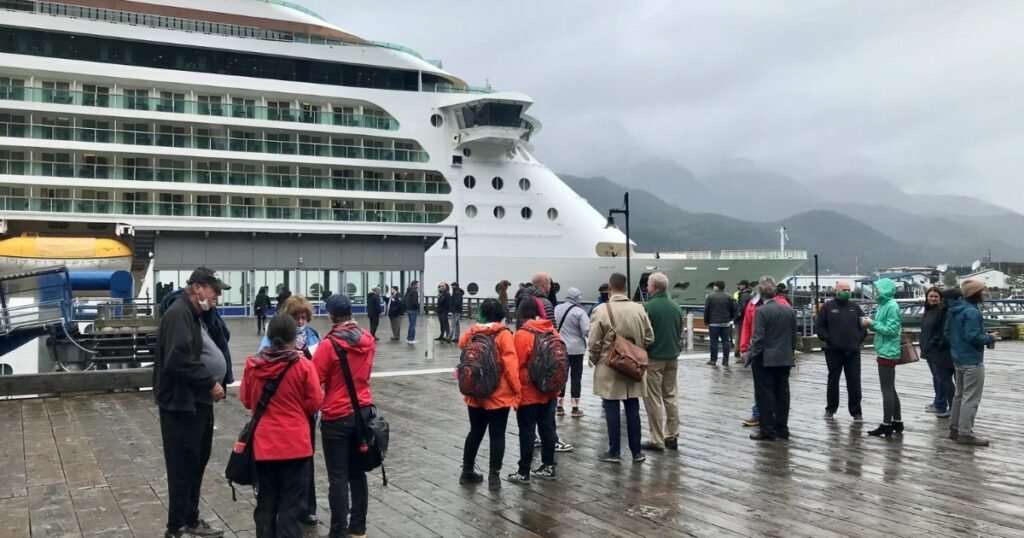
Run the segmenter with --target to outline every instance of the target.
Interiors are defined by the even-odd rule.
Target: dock
[[[1019,381],[1024,375],[1024,342],[1003,342],[986,356],[987,381],[977,424],[978,434],[992,439],[991,448],[964,447],[946,438],[948,421],[922,411],[933,393],[926,363],[898,367],[897,380],[907,432],[897,439],[871,438],[864,434],[881,419],[881,399],[872,355],[863,354],[865,424],[854,424],[845,411],[845,389],[836,422],[823,421],[826,369],[821,354],[801,354],[792,376],[791,441],[755,444],[739,422],[749,414],[753,390],[749,369],[705,366],[705,354],[685,355],[679,362],[681,424],[680,450],[650,454],[643,464],[608,465],[595,459],[607,442],[598,399],[591,395],[591,370],[584,371],[584,419],[558,418],[559,436],[577,447],[574,452],[557,455],[559,479],[522,486],[506,482],[500,491],[458,485],[462,446],[469,424],[451,370],[456,354],[453,346],[442,346],[432,362],[422,358],[424,335],[416,346],[381,341],[373,383],[374,398],[393,428],[385,488],[376,472],[370,478],[369,537],[497,536],[536,537],[783,536],[787,537],[1024,536],[1024,460],[1019,455],[1024,439],[1024,400]],[[157,412],[149,392],[128,392],[0,401],[0,537],[100,537],[161,537],[166,516],[166,482]],[[232,388],[226,401],[217,405],[215,445],[203,488],[202,515],[233,537],[253,537],[253,495],[244,487],[236,503],[221,474],[236,434],[247,416]],[[321,522],[329,520],[326,473],[320,452],[315,457]],[[504,474],[512,472],[519,454],[514,417],[509,424]],[[327,527],[322,523],[306,535],[326,537]],[[485,441],[477,465],[486,465],[487,445]]]

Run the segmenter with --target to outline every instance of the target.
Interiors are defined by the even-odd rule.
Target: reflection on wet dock
[[[370,536],[788,536],[1024,536],[1024,462],[1019,455],[1024,439],[1024,397],[1019,388],[1024,369],[1024,343],[1006,342],[986,358],[988,378],[976,428],[994,442],[990,448],[967,448],[946,439],[947,422],[922,411],[931,400],[931,380],[925,363],[899,367],[897,377],[907,429],[902,438],[876,439],[863,434],[879,420],[881,403],[870,354],[864,357],[865,424],[859,426],[843,415],[831,424],[821,419],[825,395],[825,365],[820,354],[802,355],[792,377],[791,441],[755,445],[739,422],[749,411],[752,390],[749,370],[706,367],[703,356],[683,358],[680,369],[680,405],[683,427],[679,452],[651,453],[644,464],[611,466],[595,460],[606,440],[597,399],[586,396],[583,419],[559,418],[559,434],[578,448],[572,453],[558,455],[559,480],[520,486],[508,483],[498,492],[458,486],[457,477],[468,420],[450,372],[376,378],[374,396],[392,424],[392,438],[387,489],[371,476]],[[157,415],[148,392],[0,401],[0,536],[5,538],[75,536],[161,536],[166,515],[166,486]],[[218,406],[214,454],[203,487],[202,512],[235,536],[254,536],[250,492],[232,503],[230,490],[220,476],[234,436],[246,414],[233,396]],[[440,353],[432,364],[404,356],[423,352],[382,342],[379,367],[394,374],[403,369],[451,367],[455,352]],[[317,453],[317,475],[322,519],[329,517],[322,456]],[[517,457],[517,433],[511,420],[504,471],[511,472]],[[309,535],[327,535],[322,524]],[[591,393],[588,370],[583,394]]]

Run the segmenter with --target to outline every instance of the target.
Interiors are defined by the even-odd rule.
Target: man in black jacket
[[[719,341],[723,348],[722,363],[723,367],[729,367],[729,358],[731,338],[731,326],[737,315],[736,308],[736,303],[729,294],[723,291],[725,286],[724,282],[718,281],[713,284],[713,291],[706,299],[704,314],[704,322],[709,331],[710,345],[710,359],[707,364],[714,366],[717,362],[717,354]]]
[[[389,297],[386,302],[385,309],[385,314],[389,319],[391,327],[392,333],[391,341],[399,341],[401,329],[401,318],[405,312],[404,302],[397,286],[392,286]]]
[[[851,301],[851,288],[849,282],[837,282],[836,287],[836,298],[826,302],[819,312],[816,324],[816,333],[822,343],[828,368],[827,401],[824,419],[833,420],[839,405],[839,377],[845,374],[848,396],[848,409],[855,422],[862,421],[861,361],[860,348],[866,336],[866,329],[861,325],[861,320],[865,315],[859,305]]]
[[[774,281],[769,277],[762,277],[759,287],[760,297],[767,301],[756,310],[750,347],[748,352],[755,383],[755,393],[760,415],[760,431],[750,435],[750,439],[759,440],[789,439],[788,419],[790,406],[789,378],[791,369],[795,364],[795,352],[798,342],[796,316],[792,308],[774,300],[776,290]]]
[[[450,331],[449,314],[451,310],[451,294],[447,283],[441,282],[438,286],[437,293],[436,312],[439,322],[440,335],[434,340],[449,343]]]
[[[169,504],[166,537],[195,536],[220,537],[224,531],[212,527],[199,517],[200,490],[204,472],[211,453],[214,424],[213,404],[225,397],[223,382],[226,371],[225,357],[201,321],[201,315],[214,309],[221,292],[230,288],[208,268],[200,267],[193,272],[187,283],[185,295],[171,304],[161,316],[153,373],[154,394],[159,410],[167,478]]]
[[[461,320],[463,312],[463,305],[464,291],[460,286],[458,282],[451,282],[451,310],[452,320],[449,340],[452,343],[458,343],[461,332]]]
[[[735,332],[734,351],[734,357],[740,358],[740,340],[746,307],[752,296],[752,292],[750,289],[750,282],[744,279],[738,283],[735,298],[737,305],[737,312],[734,325],[737,329]]]
[[[370,332],[376,342],[380,340],[376,337],[376,333],[379,323],[382,310],[382,307],[379,287],[374,287],[371,292],[366,296],[366,309],[369,320]]]

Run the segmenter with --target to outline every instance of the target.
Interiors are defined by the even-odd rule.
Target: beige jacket
[[[607,303],[598,306],[591,315],[588,350],[590,363],[596,365],[594,375],[594,394],[606,400],[623,400],[631,398],[642,398],[646,396],[646,376],[641,381],[634,381],[607,366],[603,361],[606,352],[612,345],[616,332],[642,348],[649,346],[654,340],[654,332],[649,318],[643,305],[630,301],[625,295],[613,295]],[[613,311],[616,323],[616,331],[612,332],[608,312],[609,303]]]

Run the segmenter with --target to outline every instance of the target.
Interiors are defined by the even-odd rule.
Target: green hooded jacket
[[[871,329],[875,333],[874,346],[876,353],[879,357],[891,359],[899,359],[901,354],[901,345],[902,323],[900,311],[894,298],[896,286],[892,279],[883,278],[875,282],[875,287],[878,292],[877,301],[879,305],[876,315],[871,325]]]

